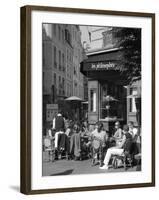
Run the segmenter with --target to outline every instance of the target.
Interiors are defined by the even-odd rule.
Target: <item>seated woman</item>
[[[89,125],[88,128],[88,130],[86,134],[88,138],[88,142],[86,143],[87,147],[90,147],[92,143],[92,133],[95,129],[95,126],[93,125]]]
[[[117,146],[118,146],[122,140],[123,135],[122,130],[120,127],[120,123],[121,122],[117,121],[115,123],[115,132],[113,136],[113,138],[112,136],[110,140],[112,144],[112,146]],[[113,144],[114,142],[114,145]]]
[[[117,146],[109,148],[107,151],[106,155],[104,159],[104,165],[101,167],[99,168],[102,169],[108,170],[109,167],[108,166],[110,160],[113,155],[117,155],[121,156],[125,151],[129,151],[132,144],[132,136],[129,132],[129,127],[126,125],[124,125],[123,130],[123,135],[122,140]]]
[[[92,160],[92,164],[95,165],[96,163],[96,158],[98,163],[99,162],[100,162],[100,166],[101,166],[103,161],[103,157],[104,149],[106,148],[106,144],[108,140],[108,135],[105,130],[104,132],[103,125],[103,123],[99,122],[97,122],[95,128],[96,129],[92,132],[91,136],[92,140],[91,138],[92,144],[92,152],[93,156],[92,154],[93,159]]]
[[[68,137],[71,136],[71,123],[69,122],[65,124],[65,133]]]
[[[87,122],[83,122],[83,126],[81,128],[81,133],[80,131],[81,139],[81,159],[85,158],[87,159],[92,157],[91,150],[91,141],[92,131],[94,130],[93,126],[94,127],[93,125],[88,125]]]
[[[81,158],[81,139],[79,126],[76,124],[74,124],[72,134],[70,138],[70,154],[75,158],[73,159],[77,160]]]
[[[83,121],[81,128],[82,133],[83,135],[87,134],[88,130],[88,125],[87,121]]]
[[[89,126],[87,122],[88,121],[84,121],[82,124],[81,128],[80,129],[81,134],[80,132],[81,136],[81,140],[84,145],[84,146],[88,146],[87,145],[89,138],[90,135]]]

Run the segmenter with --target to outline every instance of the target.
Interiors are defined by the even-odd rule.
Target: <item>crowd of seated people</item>
[[[63,117],[60,111],[59,112],[53,120],[52,128],[46,131],[50,133],[50,139],[54,140],[54,146],[56,155],[56,159],[61,158],[62,155],[66,155],[64,156],[69,159],[81,160],[84,153],[86,158],[87,157],[89,156],[88,149],[89,149],[86,144],[88,143],[90,131],[88,126],[87,121],[81,122],[71,120]]]
[[[139,134],[138,129],[134,127],[133,122],[129,122],[128,125],[124,125],[122,130],[122,128],[119,121],[115,122],[115,129],[114,133],[110,137],[106,130],[104,130],[103,123],[98,122],[94,125],[88,125],[87,121],[79,122],[71,120],[67,118],[65,120],[60,111],[53,121],[52,131],[49,129],[49,135],[54,141],[54,146],[56,154],[56,159],[59,159],[64,154],[67,159],[82,160],[88,158],[92,158],[92,166],[97,165],[95,164],[100,164],[100,169],[108,169],[111,158],[114,155],[122,155],[123,153],[130,144],[131,143],[134,155],[140,152],[141,140]]]

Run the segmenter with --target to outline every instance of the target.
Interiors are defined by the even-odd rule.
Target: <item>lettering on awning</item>
[[[122,67],[121,66],[114,63],[108,62],[110,63],[105,63],[99,62],[101,63],[92,63],[91,65],[91,69],[94,70],[122,70]]]

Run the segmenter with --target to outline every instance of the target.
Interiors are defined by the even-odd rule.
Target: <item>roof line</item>
[[[87,56],[101,53],[114,51],[121,49],[122,48],[113,48],[111,49],[97,49],[92,52],[86,52],[86,55],[89,55]]]

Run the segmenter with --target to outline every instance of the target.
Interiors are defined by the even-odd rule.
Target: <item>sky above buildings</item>
[[[81,35],[81,40],[82,44],[84,47],[85,48],[89,47],[88,50],[91,50],[95,49],[102,48],[103,44],[103,37],[102,32],[106,30],[107,28],[108,27],[92,26],[78,26],[80,27]]]

